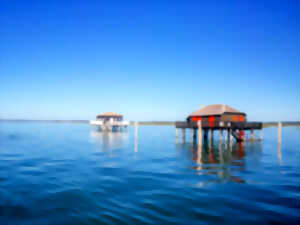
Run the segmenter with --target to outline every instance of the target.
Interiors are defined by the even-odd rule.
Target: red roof
[[[225,113],[229,113],[246,114],[237,110],[227,105],[223,104],[216,104],[214,105],[209,105],[198,110],[190,114],[189,116],[204,116],[217,115],[221,115]]]

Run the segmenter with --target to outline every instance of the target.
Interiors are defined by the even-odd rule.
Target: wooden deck
[[[226,122],[220,121],[222,122],[202,122],[202,129],[218,130],[223,129],[242,130],[254,130],[259,129],[259,130],[263,128],[263,123],[261,122]],[[198,125],[197,122],[189,122],[183,121],[179,121],[175,123],[176,128],[181,128],[185,129],[187,128],[194,129],[198,129]]]

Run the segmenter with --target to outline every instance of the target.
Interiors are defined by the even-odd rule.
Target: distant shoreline
[[[0,119],[0,123],[3,122],[24,122],[24,123],[28,122],[47,123],[64,123],[83,124],[88,124],[89,122],[89,120],[38,120],[18,119]],[[138,121],[138,124],[144,126],[175,126],[175,121]],[[281,121],[282,125],[285,126],[300,126],[300,121]],[[264,128],[276,126],[278,125],[278,122],[272,121],[274,122],[263,122],[263,124]],[[135,121],[130,121],[130,125],[133,125]]]
[[[50,123],[89,123],[89,120],[37,120],[21,119],[0,119],[0,122],[26,122],[24,123],[29,122],[33,122]]]

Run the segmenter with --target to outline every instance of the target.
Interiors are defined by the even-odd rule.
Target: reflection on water
[[[134,142],[134,151],[137,152],[138,152],[138,125],[136,121],[135,125],[135,129]]]
[[[277,151],[278,161],[279,159],[279,165],[282,165],[282,161],[281,146],[281,142],[278,142]]]
[[[286,129],[283,136],[283,143],[277,146],[277,129],[265,129],[263,142],[228,143],[224,138],[220,143],[217,134],[211,143],[204,143],[201,149],[192,144],[188,134],[184,144],[180,137],[175,146],[174,127],[160,126],[139,126],[137,131],[132,125],[127,132],[100,132],[93,130],[86,124],[5,123],[0,124],[0,224],[149,224],[272,224],[300,224],[299,212],[300,204],[300,167],[299,160],[300,132],[294,129]],[[278,161],[283,164],[278,166]]]
[[[102,131],[98,129],[91,129],[90,134],[92,141],[96,142],[100,149],[104,151],[111,151],[111,150],[123,148],[125,144],[129,137],[129,133],[127,129],[126,130],[106,131]],[[135,126],[134,131],[134,152],[138,152],[138,126]]]
[[[183,149],[191,152],[191,156],[192,160],[197,164],[191,168],[196,170],[199,175],[207,174],[214,175],[215,179],[212,180],[217,181],[224,181],[228,180],[234,182],[240,183],[244,183],[245,181],[243,178],[232,174],[238,171],[245,171],[245,160],[246,152],[260,156],[262,149],[261,142],[231,143],[223,143],[222,141],[216,142],[208,140],[210,141],[205,141],[202,147],[197,145],[197,143],[188,144],[184,143],[180,145],[178,143],[176,148],[183,148]],[[257,161],[261,157],[256,157]]]
[[[100,150],[106,151],[110,151],[115,149],[122,148],[127,139],[128,139],[129,135],[127,130],[123,131],[104,131],[94,130],[94,129],[90,131],[90,135],[93,141],[98,145]]]

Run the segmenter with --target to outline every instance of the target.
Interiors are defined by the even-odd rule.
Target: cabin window
[[[212,127],[214,126],[215,117],[213,116],[209,116],[208,120],[209,122],[209,126]]]

